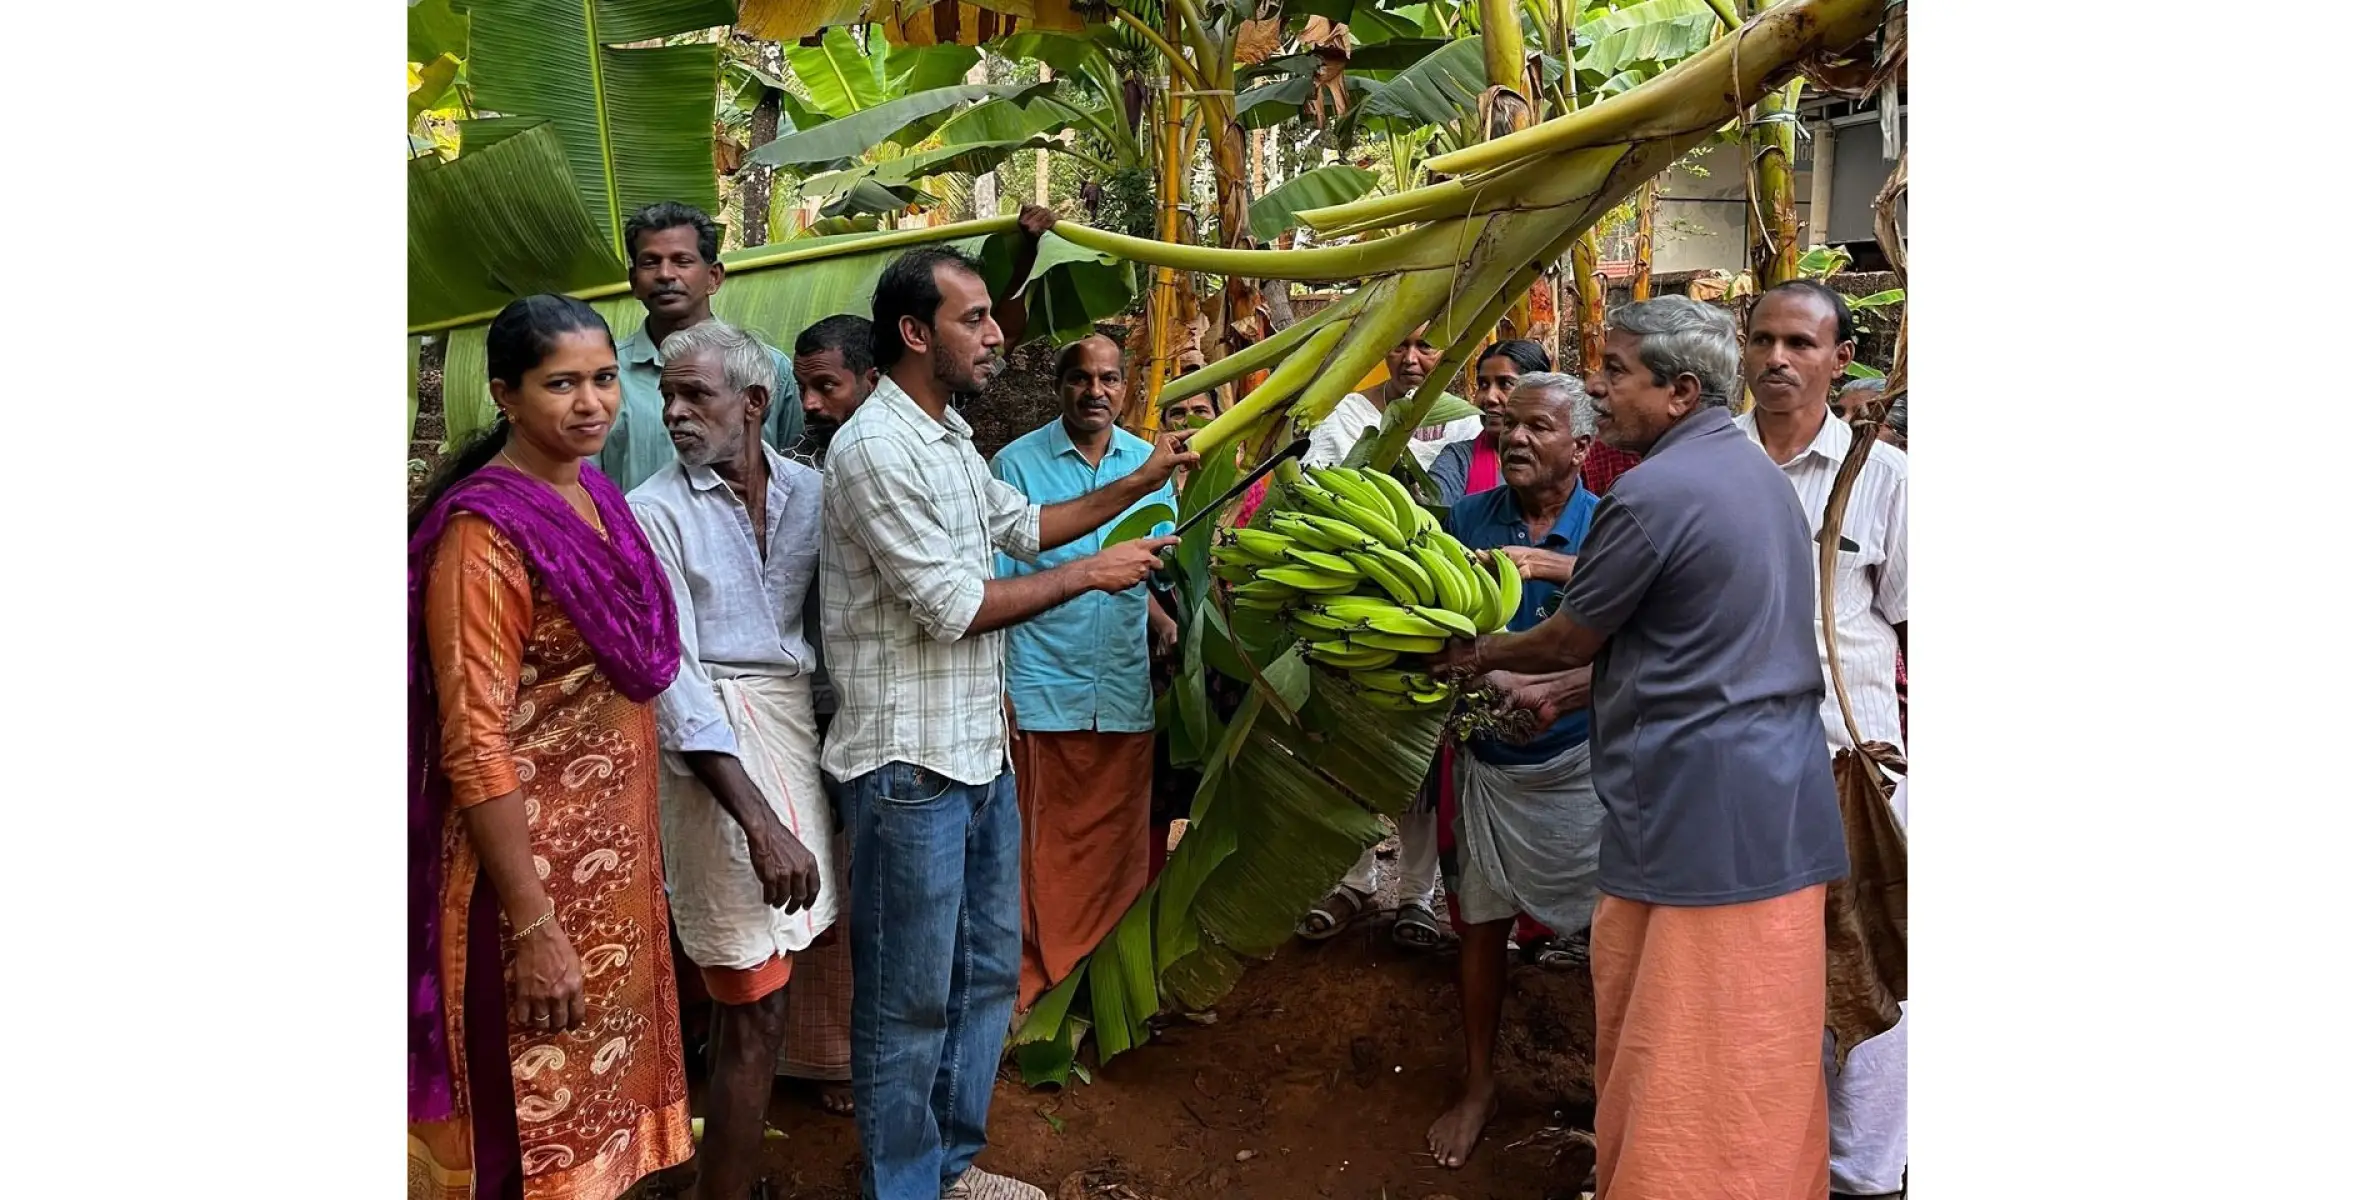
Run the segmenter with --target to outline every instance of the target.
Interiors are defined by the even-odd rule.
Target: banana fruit
[[[1312,467],[1279,490],[1281,502],[1256,525],[1219,534],[1211,554],[1213,576],[1227,583],[1227,602],[1276,620],[1297,639],[1308,662],[1340,672],[1363,702],[1388,711],[1429,710],[1455,700],[1455,688],[1433,677],[1422,661],[1452,640],[1503,630],[1519,609],[1523,581],[1514,562],[1500,549],[1472,552],[1443,530],[1403,483],[1374,468]]]

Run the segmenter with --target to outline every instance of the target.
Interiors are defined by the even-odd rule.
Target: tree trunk
[[[1159,395],[1166,382],[1175,375],[1173,364],[1183,314],[1179,305],[1179,272],[1169,266],[1157,266],[1147,299],[1146,324],[1148,353],[1142,367],[1144,405],[1138,426],[1147,430],[1159,427],[1160,405]],[[1165,89],[1150,162],[1155,176],[1155,240],[1177,244],[1181,242],[1179,212],[1186,167],[1179,145],[1184,125],[1184,99],[1180,94],[1182,82],[1176,79]]]
[[[1745,173],[1751,185],[1747,233],[1747,265],[1760,292],[1796,276],[1798,227],[1794,188],[1796,129],[1794,117],[1803,81],[1793,80],[1789,85],[1764,97],[1755,107],[1756,121],[1746,145]],[[1749,0],[1741,5],[1743,19],[1771,5],[1772,0]]]
[[[1050,183],[1051,169],[1049,152],[1043,149],[1036,151],[1036,180],[1035,203],[1040,207],[1048,207],[1050,202]],[[1040,80],[1044,84],[1052,79],[1052,68],[1044,62],[1040,66]]]
[[[1635,268],[1632,283],[1632,301],[1646,302],[1654,294],[1651,279],[1654,266],[1654,229],[1657,196],[1655,179],[1642,187],[1636,199],[1637,221],[1635,236]]]
[[[753,164],[746,169],[742,199],[742,240],[745,248],[764,244],[769,240],[774,168]],[[783,98],[780,92],[770,88],[764,90],[752,113],[748,149],[755,151],[775,140],[779,132]],[[759,46],[763,69],[780,79],[784,71],[784,58],[780,43],[768,40]]]
[[[976,177],[974,212],[976,219],[998,215],[998,193],[996,173],[994,169]],[[965,82],[984,86],[988,81],[987,66],[979,63],[968,72]]]
[[[1535,123],[1537,99],[1530,94],[1525,68],[1526,54],[1518,0],[1479,0],[1477,6],[1488,87],[1483,101],[1484,109],[1482,127],[1487,140],[1493,139]],[[1506,337],[1529,337],[1533,306],[1530,299],[1519,299],[1500,321],[1500,330]]]
[[[1578,284],[1577,327],[1579,373],[1587,376],[1596,372],[1602,367],[1605,341],[1605,295],[1598,276],[1600,227],[1596,226],[1579,241],[1572,253],[1572,262]]]

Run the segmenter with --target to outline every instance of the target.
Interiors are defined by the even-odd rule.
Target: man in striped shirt
[[[1142,584],[1173,537],[1131,541],[1018,578],[993,578],[993,549],[1025,560],[1090,533],[1196,461],[1182,434],[1163,434],[1149,458],[1123,477],[1066,503],[1036,505],[990,472],[954,402],[980,393],[997,373],[1004,339],[977,262],[951,248],[934,246],[909,251],[883,271],[872,300],[878,387],[836,433],[823,461],[823,617],[825,656],[840,701],[823,748],[823,768],[840,781],[852,859],[853,1081],[868,1200],[1044,1200],[1044,1192],[971,1165],[986,1142],[991,1089],[1017,993],[1020,953],[1020,824],[1002,700],[1003,630],[1091,591],[1119,592]]]
[[[1793,279],[1762,294],[1751,309],[1743,367],[1755,404],[1735,420],[1791,482],[1805,513],[1810,537],[1818,530],[1852,438],[1851,428],[1828,405],[1830,387],[1854,357],[1852,317],[1842,298],[1820,282]],[[1861,737],[1904,747],[1896,688],[1898,655],[1907,639],[1907,458],[1894,446],[1876,443],[1850,492],[1834,579],[1834,611],[1837,623],[1838,685],[1832,684],[1830,650],[1817,636],[1825,667],[1824,726],[1833,754],[1850,744],[1836,689],[1844,686]],[[1905,1107],[1906,1029],[1902,1019],[1893,1029],[1855,1048],[1842,1072],[1829,1078],[1833,1194],[1861,1197],[1894,1195],[1901,1190],[1907,1158]]]

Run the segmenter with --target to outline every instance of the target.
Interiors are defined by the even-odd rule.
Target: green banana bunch
[[[1298,640],[1308,661],[1344,674],[1364,701],[1388,709],[1431,708],[1454,700],[1454,689],[1430,676],[1421,662],[1455,637],[1473,637],[1505,628],[1518,609],[1523,582],[1513,560],[1497,549],[1474,554],[1445,532],[1403,483],[1376,469],[1332,466],[1310,469],[1279,487],[1280,500],[1255,525],[1221,533],[1211,553],[1212,573],[1227,584],[1228,603],[1279,621]]]

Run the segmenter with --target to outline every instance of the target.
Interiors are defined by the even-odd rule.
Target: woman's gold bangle
[[[515,944],[523,940],[553,919],[557,912],[557,903],[549,900],[547,912],[523,928],[516,931],[511,939]]]

